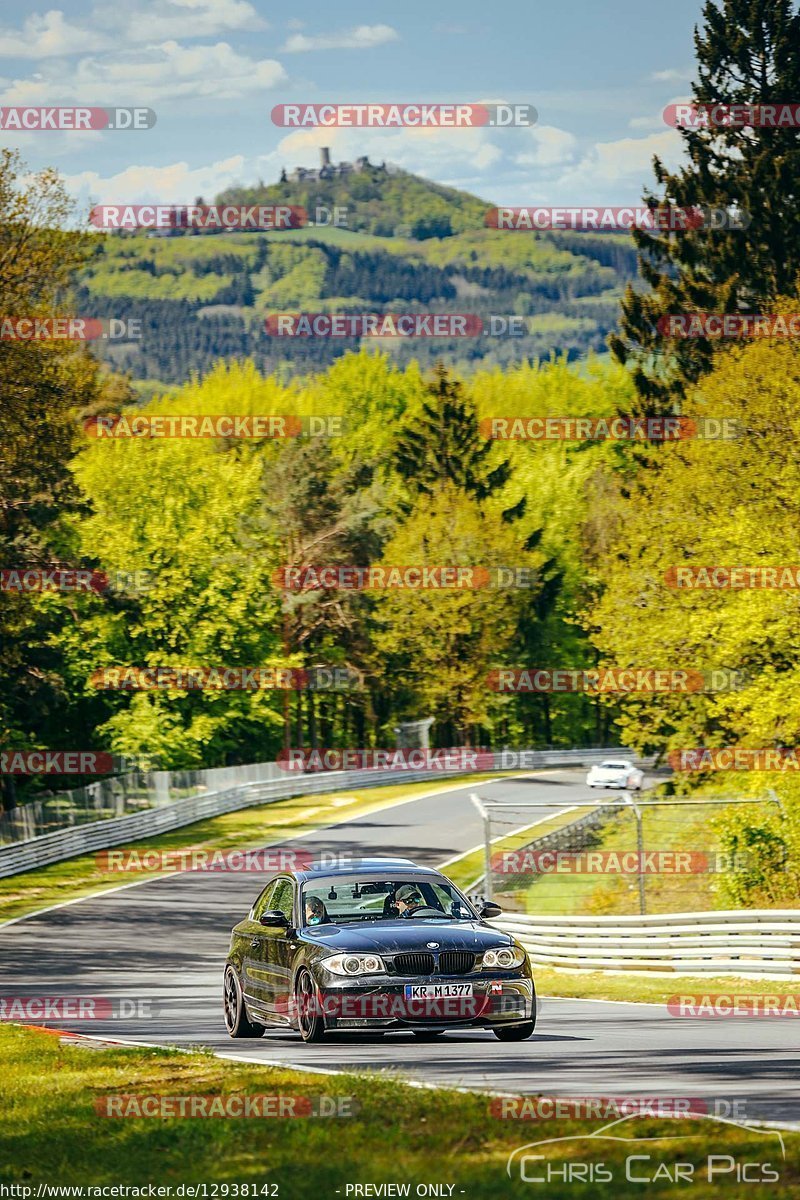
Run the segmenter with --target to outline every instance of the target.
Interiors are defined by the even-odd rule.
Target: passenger
[[[318,897],[310,897],[306,899],[305,905],[306,925],[317,925],[323,923],[328,919],[324,904]]]

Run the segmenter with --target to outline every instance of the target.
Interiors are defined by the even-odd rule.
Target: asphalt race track
[[[800,1122],[800,1022],[789,1019],[690,1019],[670,1017],[663,1006],[543,998],[535,1037],[521,1044],[505,1045],[483,1031],[448,1035],[430,1044],[410,1034],[339,1036],[320,1046],[305,1046],[295,1034],[270,1030],[261,1041],[231,1041],[222,1021],[221,980],[231,927],[244,916],[261,886],[261,876],[243,873],[213,874],[187,872],[92,898],[0,927],[0,996],[106,996],[131,1014],[100,1020],[55,1021],[59,1028],[136,1042],[205,1047],[236,1058],[328,1070],[375,1070],[393,1072],[419,1082],[502,1092],[570,1096],[657,1096],[746,1101],[746,1118]],[[468,793],[507,798],[536,797],[552,800],[553,810],[593,796],[583,783],[584,771],[549,771],[409,801],[302,838],[304,849],[400,854],[434,866],[482,842],[482,828]],[[754,991],[792,992],[791,984],[754,984]]]

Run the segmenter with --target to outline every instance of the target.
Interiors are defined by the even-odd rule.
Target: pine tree
[[[611,335],[608,342],[617,360],[631,365],[643,414],[667,412],[680,402],[686,388],[710,369],[715,346],[701,338],[663,338],[657,330],[658,318],[677,312],[766,312],[775,296],[795,294],[800,266],[800,224],[795,217],[800,186],[800,129],[788,127],[706,127],[680,130],[690,163],[673,174],[656,157],[653,168],[661,193],[658,202],[683,208],[699,206],[750,215],[748,227],[714,229],[703,226],[674,233],[634,232],[642,277],[652,290],[644,295],[629,285],[624,299],[620,333]],[[699,74],[692,88],[693,104],[788,104],[800,98],[800,19],[789,0],[726,0],[719,6],[709,0],[704,7],[704,30],[694,29]],[[647,202],[657,203],[654,193]]]
[[[428,386],[428,397],[423,404],[421,418],[401,431],[395,453],[395,465],[400,475],[406,479],[414,492],[432,495],[449,482],[480,501],[492,495],[505,485],[511,475],[508,461],[497,462],[493,442],[480,437],[476,406],[459,381],[450,379],[446,369],[441,364],[436,367],[433,380]]]

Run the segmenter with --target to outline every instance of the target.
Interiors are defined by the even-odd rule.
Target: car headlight
[[[521,947],[512,946],[486,951],[483,956],[482,964],[483,968],[502,968],[507,969],[522,965],[526,957],[525,951]]]
[[[345,953],[332,956],[321,960],[321,965],[330,972],[336,975],[353,977],[366,974],[385,973],[386,969],[382,957],[372,954],[368,955],[350,954]]]

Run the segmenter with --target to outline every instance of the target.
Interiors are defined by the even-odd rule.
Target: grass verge
[[[750,996],[781,995],[795,992],[796,988],[791,980],[766,979],[745,976],[713,975],[686,976],[669,973],[646,975],[622,972],[564,971],[533,965],[537,994],[541,996],[665,1004],[673,995],[702,996],[717,995]]]
[[[585,1195],[613,1197],[642,1194],[643,1185],[626,1183],[626,1158],[645,1154],[633,1173],[652,1178],[646,1193],[658,1199],[676,1194],[671,1165],[686,1162],[694,1168],[691,1196],[704,1200],[733,1196],[731,1167],[708,1182],[708,1155],[730,1155],[735,1163],[769,1164],[779,1179],[757,1187],[761,1200],[782,1200],[798,1193],[800,1134],[782,1134],[786,1157],[774,1132],[742,1129],[710,1120],[633,1118],[609,1133],[637,1141],[588,1140],[608,1121],[563,1119],[538,1121],[499,1118],[498,1104],[481,1095],[415,1089],[382,1076],[325,1076],[223,1061],[207,1054],[131,1048],[91,1049],[33,1029],[0,1025],[0,1053],[5,1089],[4,1119],[0,1128],[0,1183],[27,1186],[34,1197],[38,1183],[63,1186],[156,1185],[171,1187],[173,1198],[181,1184],[228,1183],[231,1190],[206,1195],[234,1196],[233,1184],[276,1188],[249,1194],[346,1200],[348,1184],[409,1184],[412,1197],[418,1184],[446,1184],[443,1195],[491,1200],[531,1194],[516,1165],[510,1179],[505,1171],[509,1153],[527,1143],[557,1137],[571,1140],[532,1149],[545,1160],[527,1165],[529,1173],[557,1172],[545,1190],[549,1200]],[[235,1097],[304,1096],[315,1106],[324,1094],[354,1116],[330,1117],[212,1119],[200,1117],[108,1117],[100,1113],[108,1097]],[[612,1178],[579,1188],[563,1177],[565,1168],[602,1164]],[[129,1112],[139,1105],[118,1101]]]

